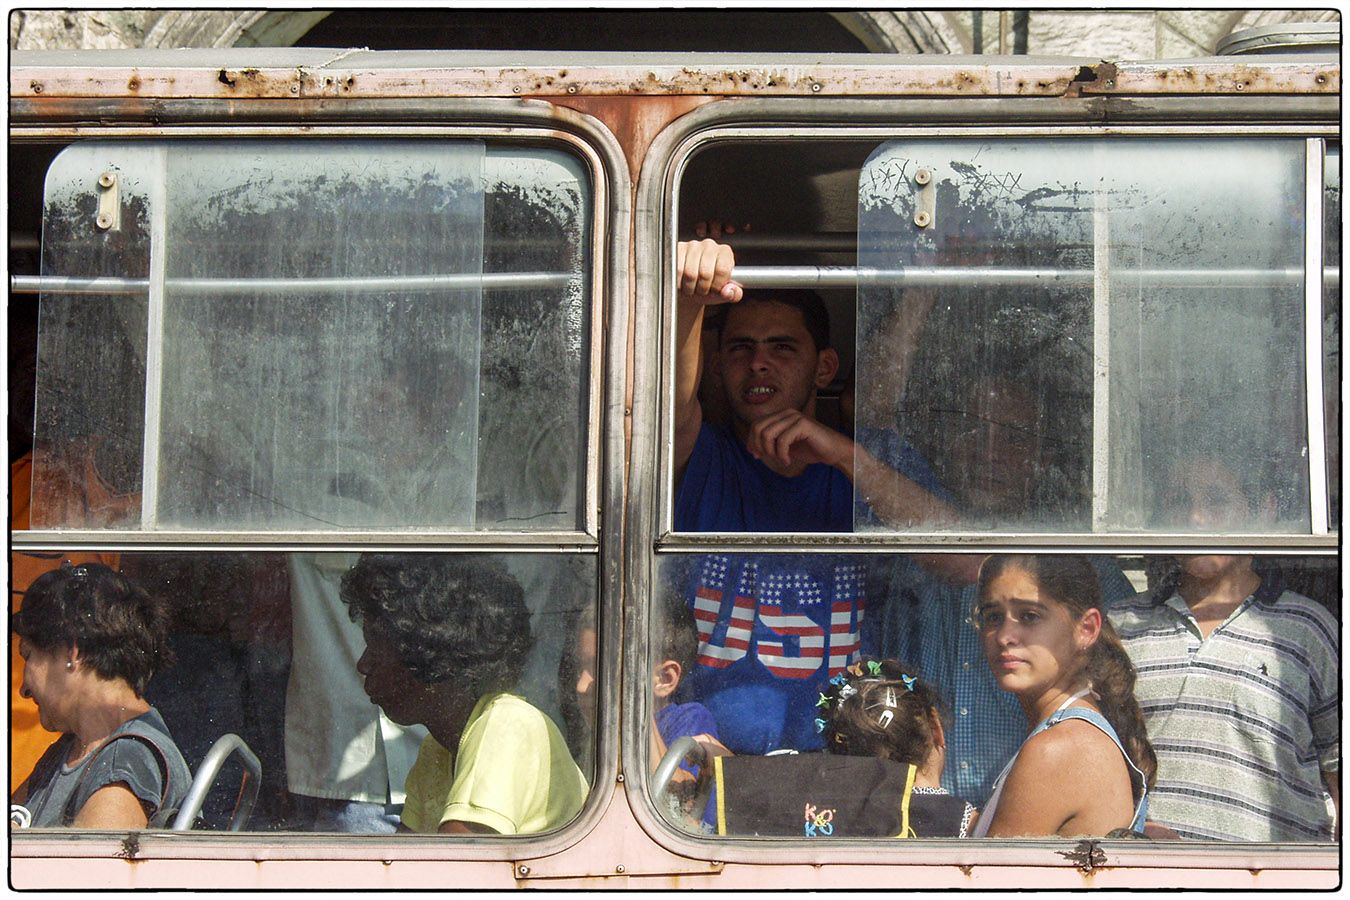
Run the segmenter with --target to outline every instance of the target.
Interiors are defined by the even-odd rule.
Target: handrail
[[[241,831],[250,817],[260,790],[262,770],[260,761],[240,737],[231,732],[223,735],[213,744],[201,763],[187,795],[172,825],[174,831],[190,831],[202,808],[207,794],[217,778],[224,763],[230,755],[237,752],[245,769],[239,793],[230,821],[229,830],[233,832]]]
[[[1092,285],[1094,272],[1088,269],[913,266],[895,269],[825,266],[745,266],[734,269],[733,277],[748,288],[778,288],[882,286],[953,286],[1055,284]],[[499,289],[562,288],[582,277],[578,274],[565,272],[521,272],[356,278],[214,278],[168,279],[166,287],[175,293],[192,296],[273,293],[425,291],[464,289]],[[1266,287],[1302,282],[1304,269],[1294,267],[1278,269],[1237,268],[1231,269],[1111,269],[1114,279],[1139,282],[1154,287]],[[149,280],[125,278],[11,275],[10,290],[16,294],[107,295],[143,295],[149,291]],[[1332,289],[1340,285],[1340,266],[1323,268],[1323,282]]]
[[[562,272],[514,272],[349,278],[169,278],[165,288],[178,294],[199,295],[278,293],[424,291],[467,289],[502,289],[561,288],[581,279],[580,273]],[[134,279],[111,277],[85,277],[12,275],[11,291],[17,294],[49,293],[54,294],[143,295],[149,292],[149,279]]]

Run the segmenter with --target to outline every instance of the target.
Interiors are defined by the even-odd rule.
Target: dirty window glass
[[[510,818],[517,833],[538,833],[561,827],[575,815],[594,780],[594,731],[598,713],[598,683],[577,691],[575,633],[583,620],[594,626],[597,593],[595,557],[578,554],[393,554],[365,557],[356,553],[66,553],[88,584],[105,565],[148,592],[165,615],[160,630],[145,603],[116,628],[155,650],[144,698],[155,709],[190,770],[199,776],[213,746],[225,735],[236,735],[261,766],[245,784],[243,754],[229,754],[206,795],[195,830],[225,831],[238,814],[242,831],[389,834],[400,824],[434,832],[425,810],[446,805],[453,782],[473,785],[474,774],[492,785],[513,777],[512,764],[541,766],[560,786],[557,798],[539,790],[521,792],[517,809],[507,809],[465,787],[461,801],[487,811],[477,820],[460,806],[453,817],[508,831],[498,816]],[[12,649],[11,785],[51,769],[40,761],[60,735],[41,727],[61,724],[61,698]],[[434,766],[416,760],[448,757],[428,736],[446,706],[456,706],[464,725],[479,700],[492,709],[469,737],[500,741],[505,728],[510,748],[490,745],[472,762],[456,760],[438,794]],[[21,617],[29,585],[61,565],[60,554],[15,551],[13,607]],[[38,785],[49,783],[39,775],[25,807],[32,827],[60,825]],[[257,791],[250,813],[236,807],[242,786]],[[59,626],[39,619],[38,640],[60,638]],[[27,672],[32,698],[17,694]],[[352,596],[362,613],[352,620]],[[112,627],[102,618],[88,628]],[[120,663],[108,671],[122,678]]]
[[[859,186],[859,266],[908,273],[903,285],[863,279],[858,292],[858,423],[862,447],[905,471],[915,456],[928,461],[963,516],[959,528],[1085,532],[1139,531],[1224,532],[1307,531],[1308,525],[1302,307],[1304,216],[1302,140],[899,140],[880,147],[862,169]]]
[[[245,530],[580,528],[584,484],[590,185],[579,161],[558,151],[485,146],[482,142],[262,142],[76,145],[56,159],[46,181],[43,274],[122,280],[90,294],[44,294],[40,325],[33,514],[34,527]]]

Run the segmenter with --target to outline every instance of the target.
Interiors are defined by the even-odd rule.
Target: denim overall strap
[[[1140,797],[1131,826],[1131,830],[1142,834],[1147,814],[1147,795],[1146,778],[1127,753],[1114,729],[1106,718],[1095,710],[1079,707],[1062,708],[1050,716],[1035,729],[1034,734],[1067,719],[1079,719],[1089,722],[1105,733],[1116,745],[1124,757],[1130,771],[1131,781],[1140,785]]]

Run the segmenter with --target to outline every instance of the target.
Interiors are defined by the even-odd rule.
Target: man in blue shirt
[[[839,371],[839,354],[830,346],[828,316],[820,297],[805,291],[747,292],[731,277],[735,259],[729,246],[706,240],[679,244],[675,406],[676,530],[710,532],[850,532],[856,515],[875,516],[895,525],[955,523],[954,510],[919,483],[920,472],[902,474],[815,418],[817,389],[828,385]],[[712,711],[723,742],[735,753],[763,754],[780,748],[817,749],[822,743],[814,728],[814,702],[827,680],[860,656],[865,574],[860,557],[791,554],[705,555],[680,575],[699,629],[699,658],[690,679],[692,694]],[[709,348],[731,420],[726,428],[705,422],[699,398],[704,311],[716,304],[730,304],[714,346]],[[952,564],[966,565],[968,558],[947,557]]]

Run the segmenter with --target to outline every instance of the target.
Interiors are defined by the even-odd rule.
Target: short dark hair
[[[434,684],[452,677],[466,680],[475,697],[516,686],[533,643],[530,627],[530,613],[520,584],[500,559],[487,554],[366,554],[342,577],[340,593],[354,622],[371,624],[385,632],[398,650],[400,661],[423,683]]]
[[[812,338],[817,352],[831,347],[829,314],[823,299],[817,292],[807,289],[777,290],[773,289],[746,289],[740,303],[778,303],[795,309],[801,314],[806,329]],[[729,305],[718,321],[719,344],[726,319],[735,305]]]
[[[78,648],[81,662],[106,679],[121,679],[127,682],[139,698],[155,672],[174,662],[168,639],[170,617],[166,602],[127,577],[102,564],[90,563],[74,566],[67,561],[57,569],[42,574],[26,590],[20,610],[12,617],[12,629],[18,636],[39,649]]]
[[[662,607],[663,616],[659,624],[659,640],[656,645],[659,655],[653,662],[659,663],[671,659],[681,666],[682,678],[691,672],[696,660],[698,647],[698,634],[692,611],[682,595],[672,591],[666,593]]]

